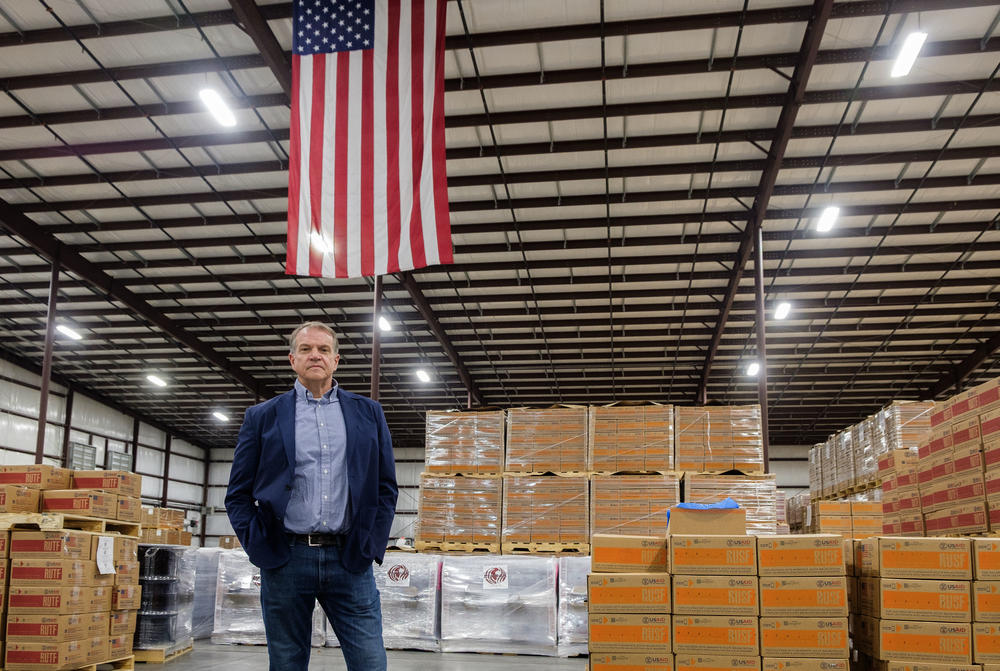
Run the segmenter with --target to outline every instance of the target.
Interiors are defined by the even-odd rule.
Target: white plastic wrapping
[[[588,622],[587,577],[590,571],[590,557],[567,557],[558,558],[558,568],[557,651],[560,656],[572,656],[588,654]]]
[[[195,557],[196,565],[192,623],[192,637],[196,639],[210,638],[213,629],[215,612],[216,587],[218,579],[219,558],[223,549],[216,547],[210,548],[199,548],[195,550]]]
[[[530,556],[474,556],[444,556],[441,577],[441,649],[445,652],[485,652],[530,654],[555,656],[557,652],[557,558]]]
[[[413,649],[435,651],[440,650],[439,637],[440,590],[439,585],[441,557],[436,555],[395,552],[388,552],[381,566],[374,566],[375,581],[380,593],[384,645],[390,649]]]

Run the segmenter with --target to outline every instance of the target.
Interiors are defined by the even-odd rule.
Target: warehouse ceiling
[[[858,421],[892,399],[928,399],[999,374],[1000,185],[1000,3],[980,0],[735,0],[602,2],[598,0],[453,0],[448,3],[445,112],[455,263],[383,278],[383,312],[394,328],[382,336],[381,397],[397,446],[423,445],[423,411],[478,404],[503,407],[623,401],[754,403],[759,390],[745,367],[756,358],[753,239],[762,231],[771,444],[807,444]],[[243,0],[0,0],[0,225],[0,350],[9,361],[41,366],[52,258],[61,269],[55,322],[81,331],[79,342],[57,334],[52,371],[81,390],[101,395],[208,447],[232,447],[243,409],[290,386],[285,335],[301,320],[320,319],[339,329],[343,358],[336,378],[345,389],[367,394],[370,384],[373,282],[284,275],[292,3]],[[224,129],[202,108],[197,91],[207,85],[223,92],[237,112],[237,127]],[[910,75],[892,79],[893,60],[909,32],[929,33]],[[833,231],[817,231],[818,217],[828,205],[841,208]],[[792,305],[787,319],[774,318],[780,302]],[[414,377],[417,367],[431,372],[429,384]],[[152,386],[146,375],[159,375],[169,386]]]

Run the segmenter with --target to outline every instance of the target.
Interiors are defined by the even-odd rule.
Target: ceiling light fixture
[[[206,88],[200,91],[199,95],[202,101],[219,124],[226,127],[231,127],[236,125],[236,119],[234,114],[219,94],[214,89]]]
[[[780,302],[777,307],[774,314],[775,319],[782,320],[788,316],[790,312],[791,306],[789,302]]]
[[[229,421],[229,417],[221,412],[215,411],[214,410],[213,415],[213,416],[220,421],[225,422]]]
[[[758,362],[754,361],[749,364],[746,369],[746,374],[749,376],[755,376],[759,373],[760,367]]]
[[[839,216],[840,208],[835,206],[828,206],[823,211],[817,224],[817,230],[821,232],[827,232],[832,230],[836,221]]]
[[[414,372],[416,376],[421,382],[426,383],[430,381],[430,376],[424,369],[418,369]]]
[[[392,324],[383,316],[379,316],[378,321],[378,326],[381,331],[387,332],[392,330]]]
[[[312,245],[316,247],[322,254],[330,254],[332,250],[326,239],[318,232],[315,230],[311,232],[310,238]]]
[[[903,77],[908,75],[928,35],[924,32],[916,31],[909,34],[906,38],[902,46],[890,73],[893,78]]]
[[[76,331],[67,326],[61,324],[56,326],[57,331],[70,338],[74,340],[78,340],[82,339],[82,335]]]
[[[146,376],[147,380],[157,386],[163,387],[167,386],[167,382],[161,378],[156,375],[150,374]]]

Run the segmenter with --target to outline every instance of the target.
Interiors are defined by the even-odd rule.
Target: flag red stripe
[[[362,82],[361,157],[360,208],[361,220],[360,224],[361,238],[361,263],[362,275],[369,276],[374,274],[374,155],[374,50],[365,50],[362,57]]]
[[[350,90],[350,52],[339,52],[337,56],[336,101],[334,173],[334,255],[335,277],[348,277],[347,260],[347,220],[349,177],[348,145]]]
[[[437,27],[435,53],[435,77],[433,84],[435,92],[434,98],[432,142],[432,184],[434,191],[435,213],[434,222],[436,226],[438,251],[438,264],[453,263],[446,175],[444,92],[444,50],[445,31],[441,29],[446,23],[446,4],[438,2],[437,7]]]
[[[301,174],[299,162],[301,158],[300,129],[298,110],[293,108],[291,116],[290,138],[289,177],[288,216],[286,251],[286,274],[298,274],[298,261],[297,257],[299,230],[299,217],[300,181]],[[297,103],[299,94],[300,56],[292,56],[292,85],[291,100]]]
[[[323,236],[321,211],[323,192],[323,145],[325,102],[324,90],[326,66],[326,58],[322,55],[313,56],[312,69],[312,104],[310,124],[310,151],[309,156],[311,213],[310,220],[310,232],[315,231]],[[309,275],[314,276],[322,275],[323,254],[316,244],[309,244]]]
[[[400,7],[397,2],[388,2],[387,30],[386,101],[386,138],[387,220],[388,272],[395,272],[399,270],[399,255],[401,219],[399,185],[399,52]]]
[[[423,236],[423,227],[420,197],[421,189],[421,169],[423,161],[424,147],[423,73],[424,7],[422,0],[414,0],[411,9],[411,130],[413,198],[410,216],[409,229],[413,266],[417,268],[424,267],[426,263]]]

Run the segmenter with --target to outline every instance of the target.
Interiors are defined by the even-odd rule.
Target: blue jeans
[[[382,636],[380,600],[371,567],[361,574],[350,573],[342,566],[339,559],[341,548],[333,546],[317,547],[296,543],[291,546],[291,558],[287,564],[278,569],[261,569],[261,601],[270,661],[270,671],[305,671],[308,667],[311,648],[312,616],[317,599],[325,612],[340,642],[348,671],[386,671],[386,656]]]

